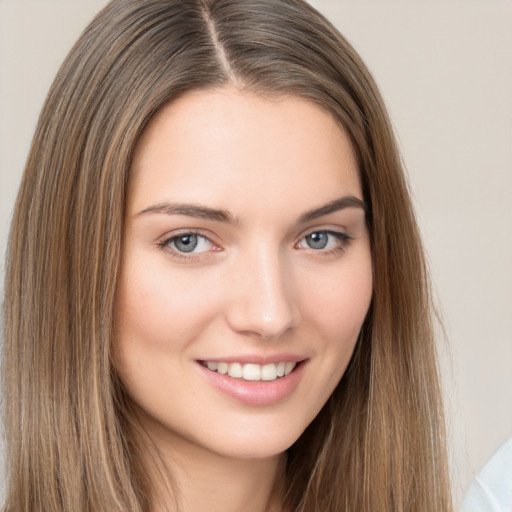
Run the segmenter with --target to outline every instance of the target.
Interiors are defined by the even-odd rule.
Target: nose
[[[290,268],[277,252],[273,254],[269,251],[262,250],[247,257],[241,257],[236,271],[231,274],[231,287],[230,301],[226,313],[227,322],[233,330],[239,333],[255,336],[264,339],[278,339],[288,331],[298,326],[300,319],[300,313],[294,288],[292,273]]]

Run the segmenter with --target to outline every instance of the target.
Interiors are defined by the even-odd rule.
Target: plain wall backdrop
[[[482,463],[512,434],[512,23],[512,0],[372,0],[311,0],[312,4],[327,16],[360,52],[379,84],[390,111],[410,177],[411,186],[431,265],[435,293],[446,331],[439,344],[444,379],[454,493],[457,501]],[[48,89],[61,62],[91,17],[107,2],[103,0],[0,0],[0,243],[3,283],[3,259],[11,213],[36,120]]]

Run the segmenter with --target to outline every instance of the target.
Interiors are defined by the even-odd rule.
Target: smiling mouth
[[[274,381],[290,374],[297,365],[297,362],[281,362],[262,365],[251,363],[247,363],[243,364],[238,362],[229,363],[225,362],[201,361],[200,363],[211,371],[237,379],[241,379],[247,381]]]

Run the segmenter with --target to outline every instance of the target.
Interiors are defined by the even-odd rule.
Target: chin
[[[216,436],[211,430],[208,437],[204,444],[198,439],[194,440],[196,444],[202,444],[211,451],[228,458],[237,459],[265,459],[278,456],[286,452],[298,439],[302,434],[307,426],[307,424],[294,422],[294,425],[289,425],[290,421],[284,421],[271,425],[267,425],[255,426],[247,429],[239,428],[232,430],[225,428]]]

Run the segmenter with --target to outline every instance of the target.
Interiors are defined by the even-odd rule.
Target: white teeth
[[[228,363],[220,362],[222,363],[218,363],[218,370],[217,368],[218,373],[222,374],[226,374],[228,373],[229,365]]]
[[[275,380],[277,377],[277,369],[275,364],[269,364],[261,367],[261,380],[270,381]]]
[[[297,363],[293,362],[280,362],[276,364],[272,363],[270,364],[262,365],[251,363],[242,364],[237,362],[232,363],[222,362],[204,362],[202,364],[212,371],[216,371],[221,374],[228,375],[233,378],[242,378],[248,381],[272,381],[282,377],[291,373]]]
[[[285,368],[284,372],[286,376],[287,375],[293,370],[296,365],[296,363],[292,362],[289,362],[285,363]]]
[[[256,381],[261,380],[261,366],[257,364],[244,364],[243,369],[243,376],[244,380]]]
[[[241,364],[239,363],[231,363],[229,366],[228,374],[230,377],[237,378],[241,378],[243,374],[243,369]]]

